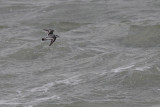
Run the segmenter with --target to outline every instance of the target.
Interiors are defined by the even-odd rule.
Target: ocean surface
[[[0,0],[0,107],[160,107],[160,0]],[[42,41],[41,39],[47,35],[43,29],[54,29],[56,34],[60,36],[51,47],[50,45],[49,47],[50,41]]]

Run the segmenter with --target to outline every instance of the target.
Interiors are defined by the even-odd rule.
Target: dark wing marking
[[[43,29],[43,30],[48,32],[48,36],[50,34],[53,34],[54,30],[50,29]]]
[[[49,46],[51,46],[56,39],[55,37],[54,39],[52,39]]]
[[[47,35],[52,34],[53,34],[54,30],[50,30],[49,34]]]
[[[54,40],[51,40],[49,47],[50,46],[53,44]]]

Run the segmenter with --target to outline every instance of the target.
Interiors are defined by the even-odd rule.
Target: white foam
[[[21,105],[22,103],[10,102],[9,102],[5,100],[0,100],[0,105]]]
[[[37,99],[36,102],[39,101],[37,102],[41,101],[44,101],[52,99],[52,100],[55,99],[59,99],[60,97],[56,95],[53,95],[55,96],[41,98]]]
[[[111,71],[116,73],[118,72],[121,72],[125,70],[133,67],[135,65],[128,65],[130,66],[120,67],[119,67]]]
[[[30,90],[30,92],[38,92],[42,91],[43,92],[47,92],[49,88],[50,88],[55,85],[52,81],[51,83],[46,84],[41,87],[37,87]]]
[[[76,85],[80,83],[81,82],[81,78],[80,80],[78,75],[71,77],[67,79],[61,80],[54,82],[57,84],[63,84]]]
[[[60,99],[60,97],[56,95],[52,95],[54,96],[47,97],[36,99],[35,100],[30,102],[31,103],[38,103],[49,100],[53,100]]]
[[[151,67],[145,66],[141,67],[136,67],[135,70],[142,71],[143,71],[150,68]]]
[[[74,85],[75,85],[80,83],[81,81],[81,79],[79,79],[79,75],[77,75],[66,79],[60,80],[46,84],[40,87],[39,87],[34,88],[28,91],[32,92],[47,92],[49,89],[55,85],[60,84]]]

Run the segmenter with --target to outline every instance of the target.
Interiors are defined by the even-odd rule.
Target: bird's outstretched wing
[[[45,31],[49,32],[49,30],[47,29],[42,29]]]
[[[48,36],[50,34],[53,34],[54,30],[50,29],[43,29],[43,30],[48,32]]]
[[[51,40],[49,47],[50,46],[53,44],[54,40]]]
[[[49,46],[51,46],[56,39],[55,37],[54,39],[52,39]]]

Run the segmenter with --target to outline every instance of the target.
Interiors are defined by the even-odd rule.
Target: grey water
[[[159,107],[160,105],[160,0],[0,0],[0,107]],[[41,41],[41,38],[45,37],[47,33],[42,30],[45,29],[54,29],[56,34],[60,36],[51,47],[49,45],[50,41]]]

